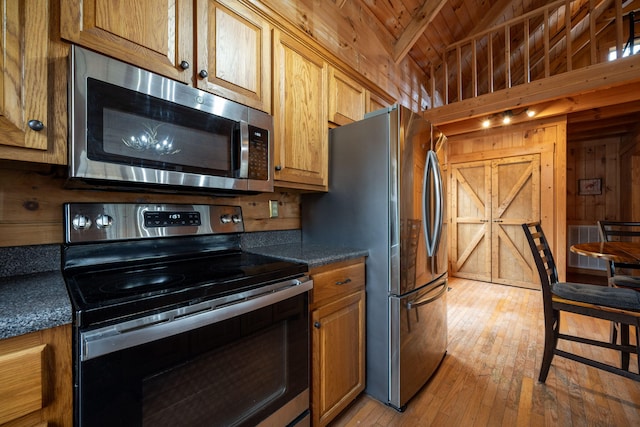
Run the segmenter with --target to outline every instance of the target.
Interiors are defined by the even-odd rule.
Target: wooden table
[[[597,242],[583,243],[572,245],[570,251],[578,254],[612,261],[620,263],[633,264],[640,264],[640,242],[632,242],[613,241],[609,242]]]

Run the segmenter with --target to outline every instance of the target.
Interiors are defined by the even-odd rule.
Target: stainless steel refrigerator
[[[421,389],[435,371],[446,353],[447,339],[446,297],[447,287],[447,261],[444,189],[437,153],[442,151],[447,138],[423,118],[400,105],[368,114],[363,120],[333,129],[329,132],[329,192],[325,194],[310,194],[302,196],[302,242],[369,249],[366,266],[366,393],[399,410]]]

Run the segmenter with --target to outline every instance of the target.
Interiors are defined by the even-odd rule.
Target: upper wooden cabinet
[[[135,7],[125,2],[86,0],[62,0],[61,33],[62,38],[156,73],[188,84],[246,105],[268,112],[271,108],[271,28],[267,21],[238,2],[208,0],[165,2],[146,0],[135,2]]]
[[[367,91],[366,96],[366,112],[368,113],[374,111],[391,106],[395,103],[395,101],[383,97],[373,92]]]
[[[273,106],[275,142],[274,158],[276,186],[326,191],[328,187],[328,152],[327,87],[328,64],[324,59],[310,49],[291,37],[275,29],[274,34],[274,99]]]
[[[367,96],[365,88],[360,84],[335,67],[329,66],[329,120],[334,123],[341,125],[347,124],[364,118]]]
[[[66,60],[67,50],[61,43],[49,39],[51,26],[57,23],[57,12],[49,5],[55,3],[36,0],[9,0],[0,3],[0,12],[3,23],[2,34],[0,38],[0,63],[3,73],[0,85],[0,158],[16,160],[62,164],[66,163],[66,71]]]
[[[161,2],[150,0],[140,0],[135,2],[84,0],[61,0],[61,37],[74,43],[94,50],[176,80],[191,84],[193,76],[193,1],[185,0],[177,0],[173,2]]]
[[[197,56],[197,87],[204,90],[269,113],[271,112],[271,57],[272,29],[268,22],[238,2],[226,0],[219,1],[207,0],[198,0],[196,11],[196,29],[195,33]]]

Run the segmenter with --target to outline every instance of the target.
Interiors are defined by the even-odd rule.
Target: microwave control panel
[[[259,128],[253,126],[249,126],[249,154],[248,177],[249,179],[262,180],[268,180],[269,170],[269,133],[267,130]]]

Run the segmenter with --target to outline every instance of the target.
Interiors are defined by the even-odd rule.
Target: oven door
[[[189,311],[150,318],[135,326],[118,325],[100,330],[80,331],[77,336],[76,426],[254,426],[266,421],[272,425],[286,425],[308,419],[309,355],[308,292],[312,285],[311,280],[300,285],[220,308],[206,309],[199,307]],[[161,338],[164,329],[168,336]]]

